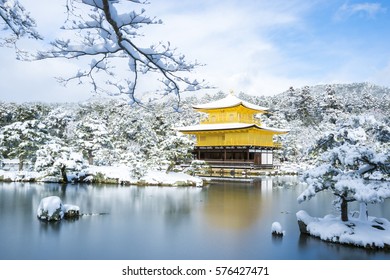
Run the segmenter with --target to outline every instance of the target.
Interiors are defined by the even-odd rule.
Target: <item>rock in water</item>
[[[282,227],[280,223],[278,222],[274,222],[272,225],[272,233],[273,235],[282,236],[284,235],[284,230],[283,232]]]
[[[64,217],[66,219],[74,219],[80,217],[80,208],[77,206],[75,205],[65,204],[63,205]]]
[[[37,217],[42,220],[51,221],[57,221],[61,220],[64,216],[63,206],[62,203],[61,199],[57,196],[50,196],[42,199],[38,207],[37,213]]]
[[[37,217],[42,220],[51,221],[58,221],[64,218],[67,219],[74,219],[80,217],[80,209],[77,205],[63,204],[61,200],[58,196],[48,196],[50,197],[43,198],[40,203],[38,207],[37,213]]]

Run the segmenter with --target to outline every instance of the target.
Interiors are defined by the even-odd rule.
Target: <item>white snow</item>
[[[120,165],[118,166],[89,166],[83,173],[92,174],[85,179],[85,182],[91,181],[94,175],[101,173],[107,179],[112,179],[117,180],[118,183],[132,184],[153,185],[178,186],[195,186],[199,187],[203,186],[203,180],[198,177],[189,175],[183,172],[169,172],[152,170],[148,171],[145,175],[138,179],[131,176],[131,168],[124,165]],[[59,182],[60,177],[50,176],[43,176],[43,173],[30,171],[8,171],[0,170],[0,179],[3,181],[25,181],[54,182]],[[76,175],[68,174],[68,179],[70,179]]]
[[[79,206],[75,205],[67,204],[63,204],[59,196],[50,196],[41,199],[40,203],[37,210],[37,217],[42,220],[53,221],[58,221],[65,218],[69,217],[69,214],[74,217],[75,216],[72,212],[79,214],[80,210]]]
[[[188,175],[188,174],[176,172],[171,172],[167,173],[162,171],[149,171],[145,176],[140,179],[144,181],[149,185],[173,185],[171,186],[188,185],[194,184],[197,186],[201,186],[203,185],[203,181],[201,178]]]
[[[271,227],[272,233],[273,234],[279,235],[283,235],[285,234],[285,230],[284,232],[281,225],[279,222],[273,222]]]
[[[256,105],[250,103],[242,100],[233,95],[229,95],[224,98],[216,101],[215,101],[204,104],[196,105],[193,106],[194,109],[206,109],[227,108],[234,107],[240,105],[258,111],[264,112],[268,110],[268,108],[263,107]]]
[[[219,123],[217,124],[202,124],[190,126],[182,127],[180,127],[176,128],[180,131],[197,131],[212,130],[216,130],[235,129],[242,129],[247,128],[254,127],[257,125],[245,123]]]
[[[296,213],[297,219],[304,222],[307,226],[306,228],[309,234],[323,240],[338,243],[371,248],[382,248],[390,246],[390,222],[386,219],[382,218],[368,217],[367,222],[357,218],[350,217],[348,222],[342,222],[340,216],[328,215],[323,218],[319,218],[311,217],[308,213],[303,210]]]
[[[2,181],[13,181],[11,182],[18,181],[33,181],[40,176],[40,173],[39,172],[31,171],[17,171],[9,170],[11,171],[4,170],[0,170],[0,177]]]
[[[79,212],[80,211],[80,207],[76,205],[68,204],[63,204],[63,210],[65,213],[71,211],[75,211]]]
[[[46,210],[47,212],[47,216],[51,217],[58,209],[62,210],[59,213],[61,219],[63,218],[64,214],[62,203],[61,199],[57,196],[48,196],[50,197],[46,197],[41,200],[37,210],[37,216],[40,217]]]
[[[188,185],[203,186],[203,181],[200,177],[191,176],[185,173],[179,172],[170,172],[150,170],[143,176],[139,179],[131,177],[131,169],[124,165],[120,166],[90,166],[87,173],[95,174],[99,173],[103,174],[106,178],[117,179],[119,183],[135,184],[152,185],[168,185],[173,186],[184,185]]]

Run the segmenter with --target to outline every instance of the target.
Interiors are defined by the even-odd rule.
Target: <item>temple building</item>
[[[231,94],[224,98],[219,100],[204,104],[192,106],[194,109],[205,114],[198,125],[177,128],[182,133],[196,136],[196,145],[193,152],[196,159],[205,161],[210,165],[214,167],[233,166],[240,166],[246,168],[274,168],[273,151],[281,147],[281,143],[274,141],[274,135],[289,133],[287,129],[283,129],[269,128],[262,125],[259,119],[255,118],[255,114],[262,114],[267,113],[267,108],[261,107],[242,100]]]

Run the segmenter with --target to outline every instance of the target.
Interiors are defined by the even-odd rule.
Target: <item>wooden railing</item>
[[[240,168],[261,169],[274,169],[275,167],[271,164],[256,164],[255,165],[253,161],[241,160],[242,161],[232,160],[221,161],[215,160],[205,160],[207,164],[211,166],[213,168]]]

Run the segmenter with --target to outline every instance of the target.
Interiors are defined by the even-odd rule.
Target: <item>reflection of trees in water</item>
[[[195,204],[202,200],[201,190],[203,189],[191,187],[145,187],[141,188],[142,192],[137,192],[132,210],[153,213],[164,213],[166,217],[172,217],[184,215],[188,215]],[[135,187],[138,191],[140,188]]]
[[[287,189],[296,188],[299,184],[299,187],[304,188],[305,188],[308,186],[304,183],[300,182],[298,176],[276,176],[271,178],[274,186],[280,188]]]
[[[40,187],[35,184],[25,183],[1,183],[0,188],[0,208],[1,220],[6,223],[8,219],[12,221],[12,225],[15,230],[23,229],[26,223],[31,223],[31,219],[34,219],[36,216],[36,210],[34,200],[35,197],[39,196],[40,191]]]
[[[63,222],[64,221],[49,222],[45,221],[41,221],[39,220],[40,225],[39,230],[41,234],[44,234],[50,236],[51,233],[56,233],[56,234],[60,233],[61,226]]]
[[[177,199],[172,197],[167,197],[166,199],[165,212],[164,212],[167,224],[176,225],[181,223],[189,218],[193,204],[191,201],[190,197],[187,195],[181,199]]]
[[[56,185],[58,187],[46,186],[43,196],[56,195],[60,196],[64,203],[79,205],[82,213],[99,213],[122,214],[126,212],[130,214],[145,213],[165,213],[169,216],[188,214],[194,203],[200,201],[201,188],[187,187],[151,187],[102,185],[73,185],[69,184],[65,186]]]
[[[267,210],[270,203],[272,203],[270,199],[272,195],[272,181],[264,179],[262,180],[258,180],[253,183],[247,183],[233,182],[217,184],[208,188],[204,209],[207,220],[215,227],[240,230],[245,229],[256,223]]]

